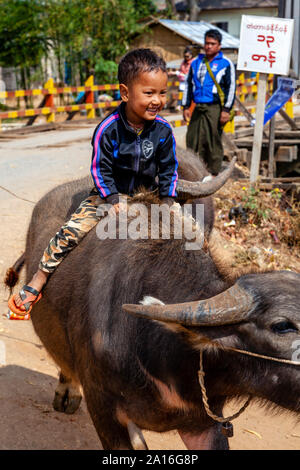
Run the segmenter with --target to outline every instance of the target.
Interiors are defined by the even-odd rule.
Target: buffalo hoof
[[[53,407],[55,410],[59,412],[63,412],[67,414],[72,414],[76,412],[80,405],[82,398],[82,396],[69,396],[69,394],[67,390],[66,393],[62,394],[56,391],[55,394],[53,402]]]

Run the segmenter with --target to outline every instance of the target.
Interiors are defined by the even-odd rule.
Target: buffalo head
[[[246,275],[239,278],[230,288],[211,298],[185,303],[165,305],[154,299],[150,305],[137,305],[127,304],[122,306],[124,310],[133,315],[162,322],[166,327],[183,336],[194,348],[204,350],[208,354],[219,354],[219,362],[226,355],[224,361],[228,366],[228,354],[232,363],[232,381],[238,380],[234,375],[234,370],[238,370],[241,378],[240,389],[252,390],[254,395],[288,409],[299,412],[300,406],[300,274],[288,271],[279,271]],[[253,353],[254,357],[244,354]],[[264,381],[260,380],[263,373]]]

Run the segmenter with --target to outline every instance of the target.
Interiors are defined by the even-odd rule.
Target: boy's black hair
[[[214,29],[209,29],[205,34],[205,41],[207,37],[210,37],[216,40],[221,44],[222,40],[222,34],[218,31],[220,30]]]
[[[121,60],[119,64],[118,71],[118,79],[120,84],[122,83],[127,85],[135,79],[141,73],[161,70],[163,72],[167,73],[167,70],[165,61],[153,51],[147,48],[138,48],[140,49],[135,49],[127,53]]]

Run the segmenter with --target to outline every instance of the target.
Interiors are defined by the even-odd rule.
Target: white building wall
[[[242,15],[248,15],[267,16],[274,17],[278,16],[277,8],[253,8],[251,9],[238,9],[240,10],[233,9],[218,11],[219,10],[207,11],[202,11],[199,15],[199,19],[211,23],[215,23],[228,22],[228,33],[238,38],[239,38],[240,34],[240,30],[241,18]]]

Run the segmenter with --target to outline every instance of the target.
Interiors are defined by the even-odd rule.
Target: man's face
[[[219,52],[221,49],[221,45],[218,40],[215,39],[208,36],[205,40],[204,50],[207,58],[210,59],[214,58]]]

